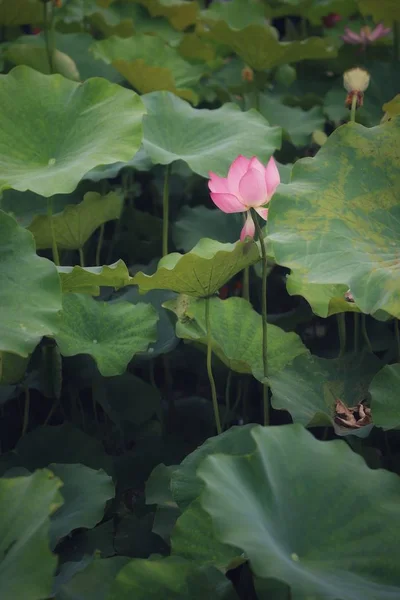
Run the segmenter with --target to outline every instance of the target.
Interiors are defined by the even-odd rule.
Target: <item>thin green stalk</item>
[[[167,165],[165,169],[164,179],[163,194],[163,223],[162,246],[162,253],[165,257],[168,253],[168,237],[169,215],[169,183],[170,169],[170,165]]]
[[[84,252],[82,247],[81,247],[78,249],[79,253],[80,265],[82,268],[86,266],[85,265]]]
[[[54,227],[53,216],[53,206],[52,197],[47,198],[47,215],[49,219],[49,223],[52,242],[52,251],[53,259],[54,263],[58,266],[60,265],[60,260],[57,245]]]
[[[399,21],[395,21],[394,20],[392,29],[393,33],[393,57],[395,62],[399,62],[400,60],[400,23]]]
[[[225,393],[225,413],[222,425],[222,429],[224,429],[225,424],[227,417],[230,412],[230,395],[232,379],[232,371],[233,370],[229,369],[227,378],[226,382]]]
[[[263,236],[262,231],[257,218],[257,214],[254,209],[251,209],[251,216],[252,216],[261,250],[262,260],[262,344],[263,372],[264,377],[263,388],[263,419],[264,425],[269,425],[269,413],[268,390],[269,386],[268,381],[268,360],[267,347],[268,343],[267,334],[267,277],[268,273],[267,268],[267,258],[266,249]]]
[[[249,267],[245,267],[243,271],[243,284],[242,295],[245,300],[250,301],[250,290],[249,271]]]
[[[373,349],[369,338],[366,326],[366,315],[362,313],[361,318],[361,329],[363,337],[370,352],[373,353]]]
[[[45,43],[47,57],[49,66],[49,71],[51,75],[54,72],[53,59],[54,50],[53,45],[53,37],[52,33],[53,21],[53,6],[52,2],[43,2],[43,27]]]
[[[350,120],[351,122],[355,122],[356,121],[356,117],[357,99],[357,94],[353,94],[351,107],[350,116]]]
[[[357,354],[359,350],[359,342],[360,322],[360,313],[356,312],[353,313],[354,317],[354,352]]]
[[[21,437],[22,437],[26,434],[28,427],[29,421],[30,399],[30,391],[29,389],[26,385],[24,388],[24,406],[23,423]]]
[[[208,378],[210,383],[215,422],[218,435],[222,432],[217,395],[216,387],[214,378],[212,370],[212,340],[211,335],[210,312],[210,297],[206,297],[205,314],[206,325],[207,343],[207,360],[206,358]]]
[[[395,318],[394,323],[395,321],[395,332],[397,347],[397,360],[400,364],[400,339],[399,324],[399,320]]]
[[[340,313],[336,315],[336,316],[338,328],[339,344],[340,349],[339,352],[339,357],[341,357],[345,354],[346,348],[346,330],[345,313]]]
[[[98,241],[97,240],[96,255],[95,259],[96,261],[96,266],[100,266],[101,262],[101,252],[104,239],[104,233],[105,227],[104,222],[100,227]]]

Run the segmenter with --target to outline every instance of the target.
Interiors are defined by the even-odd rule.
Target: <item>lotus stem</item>
[[[77,250],[79,250],[79,255],[80,265],[83,269],[85,266],[85,262],[83,248],[81,247]]]
[[[58,252],[56,237],[54,228],[53,215],[53,206],[52,197],[47,198],[47,215],[49,220],[49,224],[52,242],[52,254],[54,263],[58,266],[60,265],[59,253]]]
[[[373,353],[373,350],[372,345],[369,338],[366,326],[366,315],[362,313],[361,318],[361,328],[363,337],[365,341],[370,352]]]
[[[357,94],[353,94],[351,106],[350,119],[351,122],[355,122],[356,121],[356,117],[357,99]]]
[[[104,233],[105,227],[104,222],[100,227],[98,240],[96,250],[96,266],[100,266],[101,262],[101,254],[102,246],[104,238]]]
[[[168,238],[169,216],[169,183],[170,169],[170,165],[167,165],[165,169],[164,179],[163,194],[163,223],[162,246],[162,255],[165,256],[168,254]]]
[[[268,342],[267,335],[267,278],[268,274],[267,269],[267,256],[265,244],[261,228],[257,218],[257,214],[254,209],[250,209],[261,250],[262,260],[262,347],[263,369],[263,419],[264,425],[269,425],[269,410],[268,391],[269,387],[268,380],[268,359],[267,346]]]
[[[214,415],[217,432],[218,434],[222,433],[222,429],[220,419],[219,410],[216,387],[212,369],[212,340],[211,335],[210,312],[210,297],[206,297],[205,314],[206,327],[207,343],[207,368],[208,378],[210,383]]]
[[[50,74],[54,73],[53,56],[54,52],[53,43],[53,36],[52,32],[53,22],[53,6],[52,2],[43,1],[43,28],[45,43],[47,57],[49,66],[49,70]]]

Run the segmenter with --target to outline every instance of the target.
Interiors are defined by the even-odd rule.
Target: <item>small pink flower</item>
[[[362,27],[359,33],[354,32],[350,28],[346,27],[344,35],[342,36],[342,40],[346,43],[354,45],[361,45],[365,48],[369,44],[377,40],[390,34],[391,30],[390,28],[386,28],[381,22],[373,29],[367,26]]]
[[[249,210],[253,207],[263,219],[267,220],[268,210],[264,205],[268,204],[280,182],[279,172],[272,156],[265,167],[256,157],[249,159],[241,155],[233,161],[226,178],[221,177],[211,172],[209,173],[210,179],[208,183],[211,198],[217,207],[225,213],[232,213],[247,212],[247,217],[239,239],[243,241],[247,236],[254,237],[255,227]]]

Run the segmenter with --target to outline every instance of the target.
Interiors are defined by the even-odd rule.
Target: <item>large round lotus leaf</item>
[[[358,429],[344,427],[334,422],[336,400],[340,400],[348,407],[356,406],[360,402],[365,401],[368,396],[368,387],[372,379],[381,367],[381,362],[372,353],[362,355],[350,355],[335,359],[326,359],[315,356],[303,355],[298,357],[283,370],[271,376],[272,404],[275,409],[283,409],[289,412],[294,422],[298,422],[305,426],[311,426],[334,425],[337,435],[359,435],[363,437],[371,431],[371,425],[367,425]],[[375,424],[375,413],[373,417]]]
[[[17,224],[13,218],[0,210],[0,269],[2,281],[0,287],[0,350],[26,357],[32,352],[43,336],[52,335],[57,331],[60,323],[61,299],[61,289],[59,277],[55,266],[51,261],[37,256],[32,235]]]
[[[400,427],[400,404],[398,392],[400,388],[400,364],[387,365],[377,373],[371,383],[369,390],[371,397],[371,404],[374,423],[376,426],[381,427],[386,430],[392,429],[396,429]]]
[[[190,505],[177,519],[171,535],[171,550],[173,555],[182,557],[186,559],[195,561],[199,565],[213,565],[224,572],[241,564],[246,561],[241,550],[220,542],[216,537],[213,528],[213,524],[210,516],[201,506],[199,499],[195,499]]]
[[[221,20],[214,23],[210,22],[210,30],[202,34],[206,38],[227,46],[241,58],[248,65],[258,71],[273,68],[283,64],[298,62],[307,59],[323,59],[335,57],[338,51],[329,41],[316,37],[311,37],[301,41],[285,42],[278,41],[278,35],[275,29],[267,25],[257,24],[251,24],[239,29],[231,28],[226,21]]]
[[[357,0],[359,10],[365,15],[371,15],[375,22],[383,21],[387,26],[392,26],[393,22],[400,20],[400,3],[396,0],[381,0],[377,3],[376,0]]]
[[[147,275],[142,272],[137,273],[131,283],[138,285],[142,293],[155,289],[166,289],[196,297],[202,297],[211,295],[218,291],[223,285],[244,268],[257,262],[260,258],[258,246],[254,241],[223,244],[204,237],[189,253],[183,255],[178,253],[171,253],[160,260],[156,272],[152,275]]]
[[[385,113],[383,120],[385,121],[394,117],[400,115],[400,94],[398,94],[390,101],[385,103],[382,108]]]
[[[64,500],[63,504],[52,517],[50,529],[50,542],[53,549],[61,539],[69,534],[74,530],[80,528],[92,528],[103,519],[106,502],[114,497],[115,492],[112,478],[102,470],[96,471],[81,464],[52,464],[48,467],[63,483],[61,494]]]
[[[94,358],[101,374],[105,376],[121,375],[125,370],[129,362],[137,352],[145,351],[150,343],[156,341],[156,325],[158,318],[157,313],[153,307],[147,304],[132,305],[125,302],[101,302],[82,294],[65,294],[63,300],[63,311],[59,332],[54,336],[60,349],[61,354],[65,356],[74,356],[78,354],[89,354]]]
[[[394,600],[400,596],[400,579],[398,568],[400,551],[397,538],[393,533],[400,525],[400,482],[398,476],[383,470],[372,470],[342,441],[320,442],[300,425],[287,425],[278,427],[266,428],[255,426],[250,433],[256,443],[256,451],[245,456],[211,455],[199,466],[198,474],[206,486],[201,498],[203,507],[211,515],[217,536],[221,541],[242,548],[249,560],[252,571],[259,577],[267,578],[271,577],[290,584],[295,598],[311,598],[365,600]]]
[[[285,106],[282,102],[282,98],[278,98],[277,96],[262,94],[259,99],[260,105],[259,111],[268,121],[272,125],[276,125],[282,127],[288,138],[295,146],[305,146],[310,143],[312,133],[318,129],[323,129],[325,119],[321,106],[316,106],[307,111],[305,111],[298,107]]]
[[[203,72],[203,67],[192,65],[184,60],[175,49],[166,44],[162,39],[153,35],[138,35],[128,38],[113,37],[93,43],[91,51],[95,57],[113,65],[133,87],[142,93],[146,93],[158,90],[167,90],[193,102],[197,102],[197,96],[191,88],[197,84]]]
[[[306,276],[302,275],[301,270],[296,270],[289,274],[286,281],[287,290],[290,295],[298,295],[304,297],[311,306],[313,313],[324,318],[335,314],[347,312],[361,312],[356,303],[347,301],[344,294],[348,291],[348,286],[340,284],[319,284],[309,283]]]
[[[75,573],[73,577],[61,582],[56,588],[55,600],[89,600],[107,600],[109,592],[118,572],[129,562],[130,558],[121,556],[115,556],[107,559],[94,558],[94,560],[90,559],[90,563],[84,566],[84,568]]]
[[[144,137],[144,148],[155,164],[169,164],[177,160],[182,160],[197,174],[207,177],[210,170],[225,177],[232,162],[240,153],[250,158],[255,154],[264,164],[281,144],[281,130],[277,127],[270,127],[265,119],[256,111],[252,110],[243,113],[236,105],[229,103],[215,110],[193,108],[186,102],[167,92],[147,94],[144,98],[148,115],[143,119]]]
[[[396,118],[382,125],[371,129],[352,123],[342,126],[334,132],[313,159],[302,159],[293,166],[291,184],[281,186],[272,199],[269,215],[269,237],[272,242],[277,263],[295,270],[300,269],[308,282],[318,284],[346,284],[351,290],[357,304],[363,312],[372,313],[382,309],[395,316],[400,316],[400,284],[397,274],[398,241],[400,234],[400,206],[399,202],[400,178],[400,166],[397,149],[400,130],[400,118]]]
[[[248,434],[249,430],[253,428],[253,423],[239,427],[235,426],[217,436],[209,438],[193,452],[188,455],[179,466],[176,467],[171,474],[171,481],[170,486],[173,498],[178,505],[182,510],[186,510],[195,499],[199,497],[204,487],[204,483],[197,475],[197,470],[200,464],[207,456],[215,454],[236,454],[241,455],[249,453],[253,451],[255,447],[254,441]]]
[[[101,78],[93,78],[82,84],[68,80],[59,75],[47,76],[24,66],[19,66],[6,75],[0,75],[0,103],[3,107],[0,118],[0,158],[1,164],[0,189],[13,188],[21,191],[30,190],[47,197],[60,193],[71,193],[84,175],[95,166],[130,160],[139,147],[142,139],[142,129],[141,124],[144,108],[142,101],[134,92],[124,89]]]
[[[205,600],[237,600],[230,581],[221,573],[214,569],[201,568],[194,562],[187,561],[178,557],[170,556],[165,558],[155,557],[147,560],[141,559],[134,559],[119,571],[107,600],[155,600]]]
[[[100,286],[108,286],[117,289],[129,285],[132,279],[129,274],[128,268],[122,260],[118,261],[110,265],[83,268],[79,266],[70,267],[57,267],[61,279],[62,291],[65,293],[86,293],[95,296],[100,295]]]
[[[249,302],[239,297],[234,297],[223,300],[215,297],[210,299],[210,325],[213,351],[232,371],[252,374],[262,382],[263,378],[262,335],[262,316],[254,310]],[[267,329],[268,333],[268,368],[269,376],[281,370],[297,356],[308,352],[298,335],[292,332],[286,332],[275,325],[269,324]],[[182,300],[178,299],[174,307],[169,303],[163,304],[167,308],[171,308],[180,317],[177,324],[176,331],[178,337],[207,345],[207,338],[205,312],[207,300],[203,299],[188,303],[182,313]]]
[[[57,559],[49,549],[49,517],[63,502],[59,492],[62,482],[46,469],[27,476],[0,479],[0,597],[5,600],[40,600],[51,596],[53,576],[57,566]]]
[[[185,0],[135,0],[147,9],[152,17],[162,16],[167,18],[176,29],[181,30],[185,29],[196,22],[198,11],[198,2]]]
[[[81,248],[98,227],[108,221],[118,219],[121,213],[123,205],[123,198],[113,191],[104,196],[96,192],[88,192],[81,203],[66,206],[63,212],[51,216],[45,215],[37,215],[28,227],[35,239],[37,249],[52,248],[52,224],[56,241],[58,248],[72,250]]]

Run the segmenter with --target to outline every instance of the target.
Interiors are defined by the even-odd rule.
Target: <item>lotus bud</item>
[[[252,68],[248,66],[245,66],[242,70],[241,75],[243,80],[248,82],[252,82],[254,79],[254,72]]]
[[[350,108],[352,104],[353,98],[355,95],[357,98],[356,108],[360,108],[363,104],[364,91],[368,88],[370,80],[370,76],[368,72],[361,68],[354,68],[345,72],[343,76],[343,81],[344,87],[348,93],[346,98],[345,105]]]

